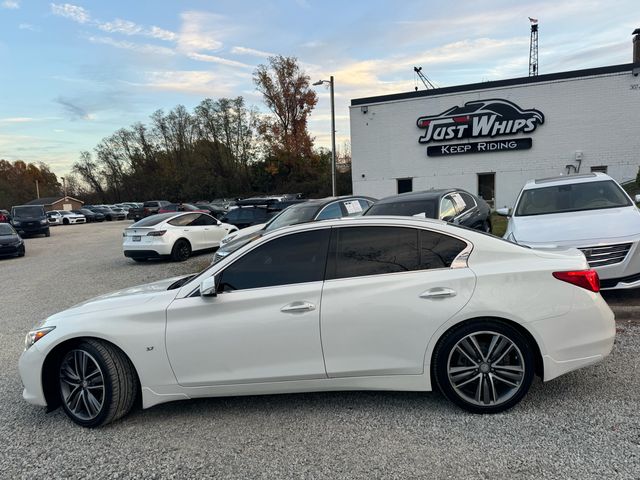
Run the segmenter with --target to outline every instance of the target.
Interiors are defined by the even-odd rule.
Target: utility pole
[[[538,76],[539,69],[538,60],[538,19],[533,18],[529,16],[529,20],[531,23],[530,45],[529,60],[529,76]]]
[[[64,197],[67,197],[66,181],[65,177],[61,177],[61,179],[63,182],[63,187]]]
[[[36,188],[36,194],[38,199],[40,198],[39,191],[39,182],[36,178],[35,182]]]
[[[335,137],[336,133],[335,124],[335,113],[334,90],[334,77],[331,75],[329,80],[320,80],[312,84],[315,86],[319,86],[327,82],[330,86],[331,115],[331,126],[332,158],[331,166],[332,178],[332,196],[337,196],[336,179],[336,146]]]

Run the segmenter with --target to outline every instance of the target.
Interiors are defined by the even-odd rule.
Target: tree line
[[[180,105],[167,112],[159,110],[152,114],[147,122],[120,129],[100,141],[92,152],[84,151],[73,167],[73,172],[82,182],[72,182],[74,188],[81,190],[74,193],[92,202],[113,202],[152,199],[168,199],[174,201],[192,201],[275,193],[301,193],[308,196],[330,196],[330,152],[324,149],[316,149],[308,130],[308,118],[317,103],[317,96],[310,86],[309,79],[294,57],[270,57],[267,64],[258,66],[252,78],[271,114],[262,115],[253,107],[248,106],[242,97],[203,100],[191,111]],[[349,193],[351,189],[350,171],[339,174],[340,194]]]

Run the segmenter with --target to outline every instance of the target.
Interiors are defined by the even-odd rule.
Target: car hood
[[[622,207],[624,208],[602,209],[578,212],[571,212],[543,215],[512,217],[510,230],[518,243],[533,246],[542,246],[546,244],[574,244],[586,241],[591,242],[640,235],[640,213],[636,207]]]
[[[67,316],[74,315],[85,314],[98,311],[102,311],[141,305],[164,293],[170,294],[172,300],[179,291],[179,289],[167,290],[169,286],[178,280],[183,278],[187,275],[183,275],[151,283],[135,286],[112,292],[89,299],[51,317],[46,322],[54,321]]]
[[[21,239],[22,238],[17,235],[0,235],[0,245],[7,245],[12,244],[21,240]]]

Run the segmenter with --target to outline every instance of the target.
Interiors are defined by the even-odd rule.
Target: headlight
[[[55,329],[55,325],[50,327],[44,327],[38,328],[27,333],[25,340],[25,350],[27,350],[34,344],[43,337],[50,332]]]
[[[46,219],[44,219],[39,222],[44,225],[48,223],[48,220]]]
[[[20,226],[21,224],[21,222],[19,221],[13,221],[13,225],[16,226]]]
[[[23,243],[22,240],[19,240],[17,241],[10,245],[13,246],[19,246]]]

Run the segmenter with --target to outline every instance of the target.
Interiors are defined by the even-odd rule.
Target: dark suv
[[[25,205],[21,206],[14,206],[11,210],[11,223],[21,236],[45,234],[46,238],[50,236],[49,223],[43,206],[37,205]]]

